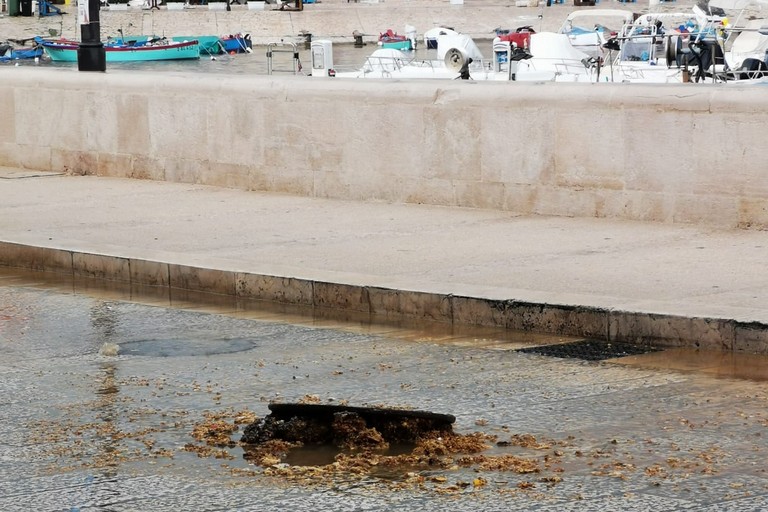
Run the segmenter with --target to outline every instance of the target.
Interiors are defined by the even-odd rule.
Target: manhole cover
[[[654,347],[641,346],[623,343],[607,342],[608,341],[586,339],[568,343],[530,347],[519,349],[516,351],[526,353],[531,353],[560,358],[572,358],[593,361],[597,361],[655,352],[661,350]]]
[[[252,340],[246,339],[235,338],[231,339],[164,339],[138,340],[119,344],[119,355],[157,357],[173,357],[206,356],[241,352],[251,350],[256,346]]]
[[[357,414],[364,418],[395,418],[395,422],[399,418],[420,418],[450,424],[455,422],[455,416],[451,415],[418,410],[375,407],[361,407],[340,405],[303,403],[272,403],[267,406],[276,418],[285,419],[297,416],[324,418],[328,419],[341,412]]]

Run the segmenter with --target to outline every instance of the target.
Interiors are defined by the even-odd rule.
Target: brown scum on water
[[[178,452],[192,453],[198,457],[223,461],[218,467],[235,477],[246,478],[265,476],[287,484],[333,486],[340,482],[365,481],[390,490],[425,489],[440,493],[460,493],[493,486],[501,492],[540,492],[561,482],[570,471],[589,469],[592,476],[625,480],[630,476],[650,479],[654,483],[673,478],[716,474],[723,454],[716,451],[685,454],[670,458],[662,449],[653,462],[632,460],[632,456],[616,449],[619,442],[613,439],[606,447],[587,449],[579,446],[572,437],[557,441],[523,433],[512,434],[504,427],[498,435],[484,432],[459,433],[444,430],[420,432],[405,448],[390,446],[380,433],[352,416],[338,423],[340,444],[327,462],[311,464],[294,464],[287,462],[289,454],[308,447],[299,440],[288,441],[275,439],[256,444],[241,442],[244,428],[259,420],[251,410],[226,408],[218,411],[205,411],[198,420],[185,410],[165,411],[137,409],[128,415],[128,423],[119,428],[109,422],[83,422],[73,408],[58,421],[39,421],[29,425],[29,441],[48,445],[47,454],[52,460],[51,471],[73,470],[87,468],[107,468],[142,460],[167,460],[169,466],[184,463],[173,459]],[[186,432],[190,439],[183,446],[174,448],[161,447],[156,435],[167,431]],[[154,415],[160,415],[160,421],[131,430],[125,427]],[[111,450],[93,450],[93,439],[107,439]],[[244,468],[227,463],[242,457],[251,466]]]

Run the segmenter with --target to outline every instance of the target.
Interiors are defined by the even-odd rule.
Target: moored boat
[[[199,59],[200,55],[199,43],[196,39],[190,41],[149,43],[142,45],[104,45],[106,62],[128,62]],[[77,62],[77,52],[79,46],[78,42],[66,41],[55,42],[46,40],[42,45],[47,55],[55,62]]]
[[[204,56],[213,55],[221,55],[224,51],[224,47],[219,37],[214,35],[209,35],[205,36],[175,36],[171,38],[172,41],[179,42],[191,41],[195,40],[198,42],[200,54]]]
[[[28,47],[24,46],[20,46],[13,44],[10,41],[5,43],[0,42],[0,62],[6,62],[20,60],[33,59],[42,57],[43,53],[43,47],[36,43],[34,46]]]
[[[409,51],[414,49],[413,39],[415,38],[415,35],[410,37],[396,33],[389,28],[386,32],[380,33],[379,40],[379,45],[383,48],[396,49],[398,50]]]
[[[459,34],[454,29],[446,27],[436,27],[426,31],[423,36],[424,42],[427,49],[437,49],[437,42],[439,37],[443,35],[453,34],[454,35]]]
[[[497,37],[499,41],[507,41],[512,45],[519,48],[528,48],[531,34],[536,33],[536,31],[529,25],[525,25],[512,30],[501,32],[497,30]]]
[[[252,42],[250,34],[243,34],[239,33],[232,35],[228,35],[221,38],[221,43],[223,44],[224,50],[228,53],[252,53]]]

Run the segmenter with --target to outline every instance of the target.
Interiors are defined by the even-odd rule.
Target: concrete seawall
[[[618,308],[494,298],[488,296],[488,290],[475,296],[364,284],[337,276],[332,280],[304,278],[293,275],[272,275],[241,271],[222,265],[212,268],[104,254],[5,242],[0,240],[0,266],[60,274],[74,278],[73,288],[89,289],[82,280],[88,278],[110,281],[126,286],[139,297],[148,286],[176,301],[206,301],[206,293],[230,298],[236,309],[248,308],[248,300],[291,308],[285,312],[327,316],[341,320],[392,323],[415,319],[420,322],[433,322],[457,326],[475,326],[527,331],[559,336],[571,336],[657,347],[685,347],[710,350],[768,354],[768,330],[764,323],[728,318],[693,316],[627,310]]]
[[[410,203],[477,208],[521,214],[648,221],[662,225],[686,224],[706,228],[768,227],[768,181],[761,169],[768,151],[757,137],[768,118],[764,88],[729,88],[704,85],[656,86],[442,82],[381,82],[299,77],[219,77],[110,72],[103,74],[18,67],[0,71],[0,167],[192,184],[362,202]],[[243,269],[234,261],[201,263],[180,254],[167,258],[148,257],[137,246],[95,248],[86,238],[73,244],[25,243],[26,234],[0,243],[0,265],[144,285],[203,292],[374,316],[414,317],[458,324],[484,325],[636,342],[766,353],[766,325],[760,315],[707,313],[708,307],[637,308],[617,306],[609,292],[598,301],[562,300],[560,294],[490,292],[488,286],[454,290],[449,277],[446,286],[389,285],[386,278],[363,279]],[[759,299],[761,292],[748,287],[736,293],[748,303]],[[673,269],[684,277],[691,260],[682,259]],[[759,282],[762,265],[751,274]]]
[[[298,77],[166,75],[114,72],[90,75],[67,70],[7,68],[0,71],[0,166],[91,175],[138,178],[286,193],[311,197],[484,208],[520,213],[702,224],[720,227],[768,227],[768,179],[762,169],[768,152],[759,135],[768,120],[767,89],[695,85],[665,86],[436,82],[370,82]]]

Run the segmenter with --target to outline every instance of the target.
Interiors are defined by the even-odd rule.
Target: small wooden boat
[[[389,29],[385,32],[380,34],[379,39],[379,43],[382,48],[388,48],[409,51],[413,49],[412,41],[406,36],[398,34]]]
[[[104,45],[107,63],[122,62],[160,61],[167,60],[200,59],[200,47],[197,40],[177,42],[168,42],[164,40],[159,42],[133,45]],[[80,44],[70,41],[44,41],[42,45],[47,55],[55,62],[77,62],[77,51]]]

